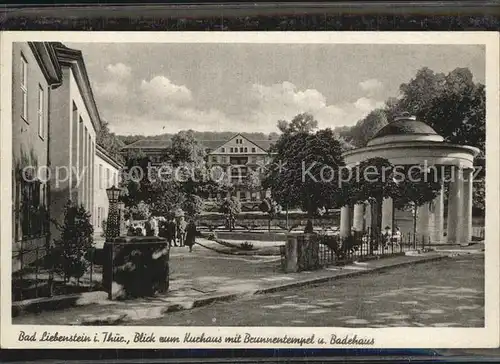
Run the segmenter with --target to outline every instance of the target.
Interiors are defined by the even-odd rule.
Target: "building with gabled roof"
[[[252,171],[256,171],[271,160],[271,155],[270,150],[274,140],[252,140],[239,133],[226,140],[203,140],[199,141],[203,148],[207,156],[206,162],[209,168],[221,167],[224,171],[228,171],[235,188],[233,195],[244,201],[256,201],[261,199],[262,195],[261,191],[249,191],[244,187],[246,178]],[[164,160],[167,148],[171,147],[171,140],[167,139],[143,139],[125,146],[122,150],[122,154],[125,156],[131,152],[136,152],[140,151],[148,157],[153,165],[161,163]]]

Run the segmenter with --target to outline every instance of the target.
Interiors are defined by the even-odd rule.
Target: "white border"
[[[0,142],[1,154],[0,167],[1,187],[0,191],[1,283],[0,291],[1,303],[1,323],[0,332],[1,346],[5,348],[208,348],[290,348],[294,346],[249,344],[167,344],[117,344],[17,342],[18,331],[37,332],[49,331],[67,335],[85,333],[93,338],[95,332],[110,331],[124,335],[132,340],[133,333],[137,331],[159,335],[176,335],[183,337],[186,332],[213,336],[243,334],[248,333],[258,336],[275,336],[292,335],[324,337],[328,343],[331,333],[341,337],[348,335],[375,339],[375,344],[366,348],[475,348],[498,347],[500,338],[499,311],[500,296],[499,291],[499,241],[498,237],[499,213],[499,108],[499,34],[494,32],[188,32],[36,32],[3,32],[0,36],[1,56]],[[238,43],[367,44],[475,44],[486,46],[487,144],[486,222],[485,283],[485,328],[352,328],[308,327],[142,327],[132,326],[124,327],[32,326],[12,325],[11,308],[11,210],[12,198],[11,191],[12,145],[11,104],[12,76],[12,45],[13,41],[50,41],[96,43]],[[301,348],[359,348],[364,346],[332,345],[305,345]]]

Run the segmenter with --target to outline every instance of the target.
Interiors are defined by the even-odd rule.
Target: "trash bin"
[[[158,293],[166,293],[169,288],[169,245],[166,239],[154,236],[124,236],[115,238],[111,241],[105,242],[103,252],[103,284],[104,288],[108,293],[108,298],[112,300],[152,296]]]

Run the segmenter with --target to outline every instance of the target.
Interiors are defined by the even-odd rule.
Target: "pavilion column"
[[[365,207],[364,211],[365,211],[364,215],[365,227],[367,230],[371,228],[372,224],[371,208],[371,204],[367,202],[366,204],[365,202]]]
[[[362,232],[364,229],[364,207],[365,209],[364,203],[359,203],[354,205],[353,218],[353,229],[358,232]]]
[[[416,241],[427,244],[429,242],[430,232],[430,220],[431,216],[430,209],[430,205],[428,202],[417,208],[417,222]]]
[[[381,228],[381,232],[382,230],[383,232],[388,225],[392,232],[393,226],[393,215],[394,211],[393,206],[393,199],[389,197],[390,198],[384,198],[382,204],[382,215]]]
[[[350,236],[351,232],[351,207],[348,205],[341,207],[340,224],[340,237],[343,238]]]
[[[463,177],[461,168],[454,166],[453,165],[452,170],[449,192],[448,210],[447,227],[447,242],[451,244],[458,244],[461,236],[463,204]]]
[[[464,180],[463,199],[463,203],[462,230],[462,234],[459,243],[470,243],[472,238],[472,218],[473,196],[473,169],[472,168],[464,170]]]
[[[444,187],[441,183],[441,188],[438,194],[431,204],[432,208],[431,210],[431,214],[433,222],[433,228],[431,234],[431,242],[434,244],[442,244],[444,239],[443,240],[444,216]]]

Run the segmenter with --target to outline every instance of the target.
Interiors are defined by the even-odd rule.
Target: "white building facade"
[[[104,223],[106,221],[109,210],[109,201],[107,196],[106,189],[112,186],[118,186],[120,180],[120,176],[123,165],[118,162],[114,159],[101,147],[97,144],[96,149],[95,163],[94,198],[94,210],[93,215],[94,235],[97,237],[101,237],[105,228]]]

